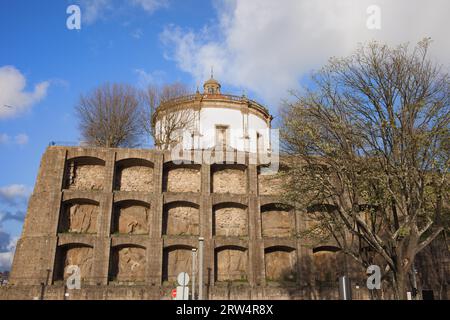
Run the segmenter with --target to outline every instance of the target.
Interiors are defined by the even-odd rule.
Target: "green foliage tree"
[[[448,221],[448,181],[450,133],[449,125],[450,117],[449,108],[450,94],[449,75],[444,68],[428,59],[429,39],[424,39],[413,48],[405,44],[394,48],[375,42],[362,45],[350,56],[345,58],[332,58],[326,66],[313,75],[311,85],[300,94],[294,93],[295,101],[285,105],[282,111],[283,125],[282,133],[283,147],[289,156],[289,169],[286,173],[286,201],[298,208],[315,208],[309,212],[315,223],[306,235],[321,241],[332,240],[346,253],[365,266],[377,261],[383,267],[383,278],[391,283],[398,299],[406,299],[408,277],[417,254],[432,242],[444,229],[443,221]]]

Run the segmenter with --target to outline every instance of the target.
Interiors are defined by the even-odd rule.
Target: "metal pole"
[[[417,287],[417,279],[416,277],[417,271],[414,264],[413,263],[412,272],[412,280],[413,284],[412,295],[414,300],[417,300],[418,296],[417,297],[418,292]]]
[[[204,239],[205,238],[201,237],[199,239],[199,272],[198,270],[199,278],[199,287],[198,300],[203,300],[203,251]]]
[[[342,276],[340,277],[339,278],[339,291],[340,299],[343,300],[352,300],[351,288],[350,279],[346,276]]]
[[[195,249],[192,249],[192,282],[191,284],[192,288],[191,292],[192,298],[192,300],[195,300],[195,283],[196,267],[197,249],[193,248]]]

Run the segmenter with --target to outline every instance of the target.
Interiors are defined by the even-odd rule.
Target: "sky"
[[[331,56],[348,56],[360,43],[375,40],[393,45],[409,42],[413,45],[425,37],[431,37],[433,41],[430,57],[449,68],[450,44],[448,33],[448,21],[450,13],[450,0],[440,0],[210,0],[0,0],[0,271],[9,269],[17,240],[20,235],[28,199],[33,189],[41,157],[51,140],[67,144],[76,144],[80,138],[74,111],[79,96],[106,82],[120,82],[142,87],[179,81],[188,85],[193,92],[209,77],[211,66],[214,66],[214,77],[222,83],[222,92],[240,95],[244,93],[267,106],[275,117],[282,100],[289,97],[289,90],[298,90],[307,85],[310,74],[325,64]],[[69,29],[66,21],[71,19],[73,11],[66,12],[71,5],[79,6],[81,16],[80,29]]]

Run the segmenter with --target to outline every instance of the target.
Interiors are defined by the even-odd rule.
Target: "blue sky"
[[[389,0],[285,0],[281,1],[259,0],[69,0],[0,0],[0,271],[9,266],[15,241],[20,234],[28,196],[32,192],[41,157],[50,141],[78,142],[79,134],[73,109],[80,95],[105,82],[123,82],[138,86],[184,81],[194,91],[209,75],[210,66],[214,66],[216,78],[222,82],[223,91],[238,94],[244,93],[266,105],[276,115],[281,99],[288,97],[288,89],[298,89],[300,84],[306,84],[309,72],[323,65],[329,57],[347,55],[361,42],[376,39],[392,44],[417,41],[426,36],[434,39],[432,56],[448,66],[450,53],[450,46],[446,30],[450,1]],[[73,4],[80,5],[82,18],[81,30],[70,30],[66,28],[67,7]],[[375,4],[380,11],[381,28],[370,28],[367,23],[372,14],[369,7]],[[7,108],[4,104],[13,105],[15,109]]]
[[[145,11],[141,5],[129,5],[120,1],[109,2],[110,7],[103,8],[96,19],[88,23],[82,20],[81,30],[67,30],[66,25],[66,8],[71,4],[79,4],[83,14],[84,2],[59,0],[33,1],[1,0],[0,5],[0,68],[7,66],[14,67],[26,80],[25,92],[32,93],[37,84],[45,82],[48,86],[45,94],[16,115],[0,118],[0,189],[0,219],[0,251],[8,251],[10,242],[20,234],[27,196],[33,188],[41,156],[50,141],[77,142],[79,135],[73,109],[79,95],[104,82],[124,82],[134,85],[140,85],[146,81],[163,82],[182,81],[193,86],[190,75],[178,69],[175,64],[164,57],[164,49],[158,36],[167,24],[188,24],[194,28],[210,18],[214,11],[208,1],[181,1],[163,6],[152,12]],[[3,262],[0,258],[0,271]]]

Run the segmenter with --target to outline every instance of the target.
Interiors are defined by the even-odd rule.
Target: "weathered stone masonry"
[[[301,214],[279,205],[276,196],[277,184],[269,178],[258,175],[258,166],[251,164],[194,164],[176,165],[171,161],[170,153],[153,150],[61,147],[49,147],[43,157],[34,191],[31,197],[22,235],[18,243],[11,273],[11,285],[8,298],[33,298],[40,295],[44,298],[60,299],[63,294],[63,280],[67,278],[67,266],[74,264],[80,266],[83,283],[82,289],[73,293],[72,298],[105,299],[144,298],[149,299],[168,298],[177,274],[182,271],[191,272],[191,249],[197,247],[199,235],[205,238],[204,284],[208,298],[299,298],[311,295],[305,291],[312,279],[309,271],[314,270],[314,253],[296,234],[306,226]]]

